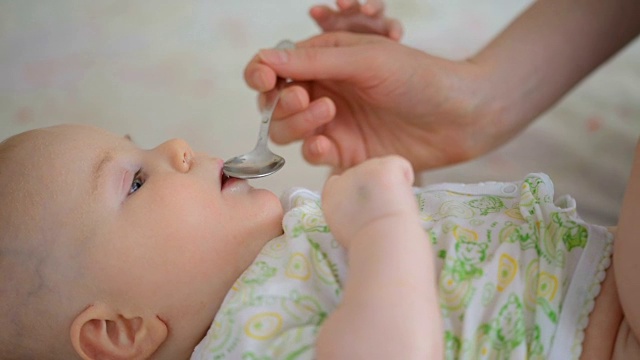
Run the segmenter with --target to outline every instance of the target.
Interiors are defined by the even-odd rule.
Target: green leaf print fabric
[[[443,316],[446,359],[577,359],[580,355],[583,332],[610,258],[612,237],[605,228],[585,223],[577,216],[574,200],[566,195],[554,201],[553,184],[545,174],[530,174],[521,182],[432,185],[415,191],[423,226],[435,250],[441,312]],[[283,195],[282,200],[287,211],[283,220],[284,235],[270,241],[229,292],[208,333],[195,350],[192,359],[313,359],[315,339],[322,323],[339,304],[343,287],[348,280],[346,254],[331,234],[322,214],[318,194],[302,189],[295,189]]]

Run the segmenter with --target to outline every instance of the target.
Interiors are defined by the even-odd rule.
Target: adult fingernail
[[[275,49],[265,49],[259,51],[259,55],[262,60],[267,63],[275,65],[287,63],[289,59],[288,53],[286,51]]]
[[[322,150],[321,146],[318,141],[316,141],[312,143],[310,147],[311,153],[316,156],[320,155],[322,154]]]
[[[265,89],[266,87],[266,82],[260,72],[257,71],[252,75],[253,85],[259,89]]]

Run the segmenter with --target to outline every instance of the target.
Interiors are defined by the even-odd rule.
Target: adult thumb
[[[262,49],[258,54],[260,60],[274,70],[279,76],[289,78],[298,81],[321,80],[341,80],[356,79],[370,74],[370,68],[371,52],[375,52],[377,48],[384,52],[383,44],[380,40],[385,38],[377,36],[346,33],[327,33],[309,39],[299,43],[296,49]],[[377,42],[381,47],[375,46]]]

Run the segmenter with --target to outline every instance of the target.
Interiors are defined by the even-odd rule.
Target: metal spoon
[[[257,142],[253,150],[248,153],[231,158],[224,163],[223,171],[227,176],[244,179],[258,178],[270,175],[281,169],[285,165],[285,160],[280,156],[273,153],[268,147],[269,127],[272,116],[277,103],[280,97],[280,93],[285,83],[291,81],[278,78],[275,88],[266,94],[266,98],[265,105],[261,113],[262,118]],[[290,49],[295,48],[295,44],[288,40],[283,40],[275,47],[279,49]]]

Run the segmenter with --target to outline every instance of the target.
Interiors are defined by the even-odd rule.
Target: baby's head
[[[128,139],[88,126],[65,125],[25,132],[0,143],[0,320],[0,358],[145,358],[152,354],[157,358],[186,358],[204,335],[226,293],[268,240],[280,234],[282,211],[277,197],[268,191],[252,189],[245,181],[222,179],[222,160],[193,152],[183,140],[171,140],[151,150],[142,150]]]

